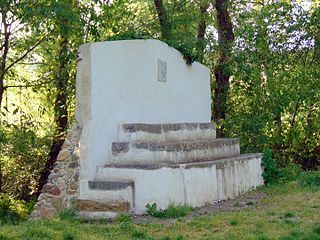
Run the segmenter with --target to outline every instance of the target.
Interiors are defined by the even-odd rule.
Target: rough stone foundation
[[[73,208],[79,196],[79,167],[80,169],[79,161],[80,155],[79,142],[81,130],[76,120],[69,129],[65,140],[53,169],[48,178],[48,182],[44,186],[32,213],[30,217],[33,218],[44,218],[53,217],[57,214],[64,208]]]

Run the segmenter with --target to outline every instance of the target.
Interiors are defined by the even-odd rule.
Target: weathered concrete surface
[[[81,199],[88,199],[93,200],[99,202],[99,201],[118,202],[129,202],[132,208],[134,204],[134,182],[129,180],[129,181],[122,179],[98,178],[97,179],[89,181],[85,184],[80,185],[80,190],[83,194],[82,193]]]
[[[128,141],[132,142],[145,141],[184,141],[191,141],[196,139],[199,140],[212,140],[216,138],[216,130],[214,125],[210,123],[173,123],[169,124],[123,124],[118,127],[118,141]]]
[[[119,124],[130,123],[178,123],[182,122],[197,123],[209,123],[211,118],[210,75],[209,69],[198,63],[193,63],[191,67],[186,64],[180,52],[157,40],[132,40],[124,41],[94,43],[86,44],[80,47],[76,85],[77,95],[76,112],[75,116],[83,130],[80,141],[81,149],[81,155],[80,184],[86,185],[89,180],[94,179],[97,166],[108,163],[111,158],[110,150],[112,142],[117,141],[118,137],[117,128]],[[166,82],[158,82],[158,59],[166,62],[167,68]],[[84,192],[80,192],[81,197]]]
[[[125,189],[128,187],[129,187],[133,188],[134,184],[132,181],[110,181],[100,180],[97,180],[93,181],[89,181],[88,184],[90,189],[97,190],[120,190]]]
[[[145,205],[148,203],[157,203],[158,208],[167,208],[171,203],[184,205],[185,204],[195,207],[201,206],[219,200],[231,198],[263,184],[261,165],[261,154],[250,154],[237,157],[224,159],[219,161],[215,161],[199,163],[177,164],[136,164],[121,166],[115,166],[109,165],[98,169],[97,177],[105,179],[122,180],[132,181],[135,183],[134,194],[134,212],[140,214],[146,210]]]
[[[162,142],[163,141],[151,142],[116,142],[112,144],[112,158],[109,164],[142,164],[147,163],[151,164],[156,163],[178,163],[201,162],[230,157],[235,157],[240,155],[239,139],[224,139],[202,140],[196,140],[194,141]]]

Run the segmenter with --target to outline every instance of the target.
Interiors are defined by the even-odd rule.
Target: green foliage
[[[118,223],[129,223],[133,221],[132,218],[132,216],[128,214],[120,213],[122,214],[117,215],[116,220]]]
[[[76,239],[74,234],[70,232],[66,232],[64,233],[63,234],[63,240],[72,240]]]
[[[288,211],[284,213],[283,217],[286,218],[291,218],[295,216],[295,213],[291,211]]]
[[[118,34],[111,36],[106,39],[109,41],[126,40],[139,39],[147,39],[151,37],[146,35],[145,35],[142,33],[137,32],[133,30],[127,30],[129,31],[122,32]]]
[[[0,225],[7,224],[17,224],[22,220],[27,218],[28,214],[29,213],[24,201],[22,201],[16,200],[6,195],[2,194],[0,196]]]
[[[263,176],[265,183],[265,184],[274,183],[279,181],[280,173],[279,169],[277,167],[276,161],[272,159],[272,151],[269,149],[265,149],[263,153],[262,165],[264,170],[262,177]]]
[[[186,64],[190,65],[195,61],[199,61],[199,54],[200,53],[196,52],[195,46],[196,42],[194,41],[190,41],[188,42],[179,40],[173,41],[175,40],[170,40],[172,41],[167,41],[168,45],[180,51],[184,58],[186,62]]]
[[[1,1],[1,14],[8,13],[7,23],[12,32],[8,35],[3,34],[4,28],[1,24],[0,45],[4,44],[4,37],[9,36],[10,48],[5,60],[7,66],[13,64],[2,77],[6,88],[0,111],[0,187],[1,191],[15,198],[30,201],[30,209],[34,203],[33,195],[35,191],[40,173],[50,149],[51,140],[55,133],[55,114],[61,113],[61,107],[67,107],[69,120],[71,121],[75,102],[75,74],[77,49],[82,43],[94,41],[134,39],[161,39],[159,21],[153,1],[132,0],[128,1],[76,1],[72,0],[48,1]],[[260,4],[260,2],[236,1],[232,6],[232,19],[236,39],[231,54],[228,58],[227,71],[232,74],[228,96],[228,112],[224,123],[227,136],[241,138],[241,153],[260,152],[264,149],[272,149],[274,161],[269,153],[265,153],[263,162],[265,169],[264,176],[266,183],[295,180],[302,174],[299,165],[304,169],[315,169],[320,163],[320,123],[319,48],[319,4],[314,1],[309,9],[302,7],[299,1],[271,1]],[[199,12],[199,5],[208,1],[163,1],[171,27],[171,35],[167,43],[181,52],[188,64],[202,59],[203,52],[199,51],[198,44],[205,46],[206,55],[204,62],[212,69],[217,63],[218,48],[215,27],[215,11],[210,10],[202,17]],[[199,43],[196,37],[199,21],[204,17],[209,28],[204,42]],[[301,179],[303,185],[318,185],[317,173],[303,173]],[[66,96],[66,102],[57,109],[54,98],[59,94]],[[150,205],[151,212],[166,215],[162,210],[153,209]],[[5,56],[1,47],[0,56]]]
[[[33,126],[24,126],[6,125],[4,124],[0,126],[0,135],[5,135],[5,137],[1,139],[0,144],[0,171],[2,171],[2,191],[19,199],[31,200],[31,195],[35,190],[37,183],[37,178],[44,164],[50,143],[49,137],[40,137]],[[16,184],[12,184],[13,181]]]
[[[307,186],[312,187],[319,187],[320,185],[320,170],[315,170],[317,171],[307,171],[302,173],[299,182],[300,180],[300,184],[305,187]]]
[[[178,206],[172,205],[168,206],[168,208],[163,210],[161,209],[158,210],[157,207],[156,203],[150,204],[148,203],[146,206],[147,209],[146,214],[154,217],[161,218],[176,218],[185,216],[192,211],[192,208],[188,206]]]
[[[134,229],[131,235],[131,239],[147,239],[147,236],[145,232],[140,231],[136,229]]]
[[[230,221],[230,225],[235,226],[239,224],[239,221],[237,219],[233,219]]]
[[[303,171],[302,170],[300,165],[293,163],[289,163],[288,165],[284,167],[279,169],[280,173],[281,180],[285,182],[295,181],[299,179]]]
[[[318,130],[320,126],[319,116],[320,112],[319,100],[320,96],[320,88],[318,82],[320,74],[317,60],[316,62],[317,48],[312,42],[316,40],[318,33],[314,31],[316,25],[313,19],[317,19],[318,7],[307,9],[297,3],[285,1],[274,2],[263,5],[253,4],[252,8],[248,8],[246,1],[233,5],[234,29],[237,38],[230,61],[231,71],[233,76],[230,85],[228,100],[228,111],[225,125],[228,136],[236,136],[241,138],[241,150],[246,153],[260,151],[266,147],[272,149],[274,157],[277,161],[279,167],[284,167],[291,163],[299,163],[303,169],[313,169],[318,163],[320,135]]]

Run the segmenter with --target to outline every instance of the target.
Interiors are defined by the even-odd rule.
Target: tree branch
[[[14,61],[5,69],[4,73],[5,73],[17,63],[23,59],[32,51],[44,40],[46,36],[45,36],[39,40],[34,46],[29,49],[20,57]]]
[[[35,84],[19,85],[9,85],[4,87],[5,89],[10,88],[21,88],[32,87],[45,85],[50,83],[49,81],[47,82]]]

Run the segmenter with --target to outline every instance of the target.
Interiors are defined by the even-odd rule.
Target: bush
[[[0,194],[0,225],[7,224],[16,224],[20,221],[27,218],[29,212],[27,207],[24,201],[15,200],[12,198],[6,195],[2,194],[1,196]]]
[[[263,152],[262,167],[263,165],[264,171],[262,175],[266,184],[275,183],[279,181],[280,176],[280,172],[278,168],[277,167],[276,161],[273,159],[272,158],[272,151],[269,149],[265,149]]]
[[[308,186],[312,187],[316,186],[320,186],[320,170],[316,170],[318,171],[307,171],[302,173],[299,181],[302,186]]]
[[[292,163],[287,166],[283,168],[279,169],[279,175],[281,179],[285,182],[291,181],[295,181],[295,180],[299,179],[302,173],[302,171],[301,166],[297,164]]]

